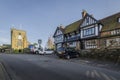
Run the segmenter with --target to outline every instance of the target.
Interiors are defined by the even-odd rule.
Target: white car
[[[35,48],[34,51],[35,54],[39,54],[43,55],[44,53],[43,49],[37,48]]]
[[[44,54],[52,54],[53,52],[53,50],[46,49],[48,50],[44,50]]]

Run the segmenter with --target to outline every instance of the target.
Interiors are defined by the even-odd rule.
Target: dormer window
[[[119,16],[118,21],[120,24],[120,18]]]

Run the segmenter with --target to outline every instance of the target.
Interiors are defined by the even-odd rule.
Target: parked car
[[[34,52],[35,54],[39,54],[43,55],[44,53],[43,49],[39,48],[35,47],[37,48],[34,48]]]
[[[64,58],[69,59],[73,57],[79,57],[79,52],[78,52],[73,48],[67,48],[62,47],[58,48],[56,52],[57,52],[57,54],[60,58]]]
[[[53,52],[53,50],[47,49],[45,49],[44,52],[44,54],[52,54]]]

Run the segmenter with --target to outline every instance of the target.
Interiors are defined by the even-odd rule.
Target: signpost
[[[41,48],[42,40],[40,39],[38,40],[39,48]]]
[[[39,43],[41,46],[42,40],[40,38],[38,41],[38,45]]]

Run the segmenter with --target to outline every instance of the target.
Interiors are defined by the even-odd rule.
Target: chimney
[[[86,9],[85,11],[84,9],[82,12],[82,18],[84,18],[87,13]]]
[[[64,29],[62,28],[64,28],[62,24],[60,24],[60,28]]]

